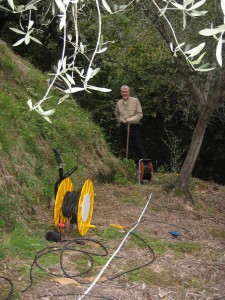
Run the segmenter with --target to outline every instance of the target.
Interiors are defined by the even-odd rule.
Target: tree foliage
[[[13,46],[17,46],[23,43],[28,44],[33,41],[41,45],[41,41],[34,35],[41,32],[43,27],[48,27],[54,19],[58,26],[58,30],[61,32],[62,42],[61,57],[58,61],[53,73],[51,74],[53,78],[45,95],[35,105],[31,99],[27,101],[30,109],[35,109],[48,120],[48,116],[54,113],[54,109],[44,112],[40,105],[49,97],[50,90],[58,79],[64,86],[65,96],[58,100],[60,104],[68,95],[68,93],[74,93],[85,90],[88,91],[97,90],[103,92],[111,91],[107,88],[94,86],[88,82],[100,71],[99,67],[94,67],[93,63],[96,56],[106,51],[107,47],[108,41],[104,41],[102,34],[102,9],[111,14],[117,13],[122,11],[135,1],[133,0],[124,5],[114,4],[113,9],[111,3],[104,0],[100,1],[96,0],[94,4],[90,1],[78,0],[53,0],[49,2],[38,0],[13,2],[15,0],[7,0],[7,5],[0,7],[6,11],[21,15],[20,16],[19,28],[9,27],[14,32],[21,36]],[[184,0],[182,4],[174,0],[169,0],[159,1],[151,0],[150,2],[156,7],[160,16],[165,19],[172,33],[174,39],[175,45],[171,44],[171,49],[176,56],[178,51],[181,52],[192,69],[200,71],[207,71],[213,68],[208,68],[208,64],[200,64],[205,54],[203,50],[205,43],[202,43],[194,47],[179,42],[172,24],[167,16],[167,14],[173,11],[182,13],[183,21],[183,29],[187,28],[187,19],[190,17],[199,17],[204,16],[208,11],[200,9],[206,2],[206,0],[195,1],[193,0]],[[92,15],[91,13],[87,13],[88,8],[92,12],[94,8],[97,15],[98,25],[98,29],[96,33],[94,49],[91,49],[91,55],[86,55],[90,50],[81,38],[78,19]],[[220,25],[213,28],[207,28],[200,31],[200,34],[208,36],[214,35],[217,40],[216,57],[219,65],[222,65],[222,50],[224,26]],[[85,63],[81,66],[76,66],[76,59],[80,54],[87,58],[86,65]],[[225,7],[224,0],[222,0],[221,5],[222,11],[225,11]]]

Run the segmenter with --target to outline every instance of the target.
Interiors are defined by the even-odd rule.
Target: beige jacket
[[[138,124],[142,117],[143,117],[142,108],[140,102],[137,98],[129,97],[130,98],[126,101],[125,101],[122,99],[118,101],[116,106],[115,113],[118,122],[126,123],[125,122],[126,118],[130,118],[131,120],[131,122],[129,123]]]

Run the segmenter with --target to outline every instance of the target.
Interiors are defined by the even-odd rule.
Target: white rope
[[[83,299],[91,290],[97,282],[102,275],[113,259],[115,257],[122,247],[130,233],[138,226],[140,222],[142,217],[146,210],[148,206],[152,196],[152,194],[151,193],[146,204],[136,224],[128,231],[118,248],[107,262],[98,275],[89,287],[78,299],[79,300]]]

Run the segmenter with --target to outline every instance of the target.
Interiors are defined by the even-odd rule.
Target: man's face
[[[121,89],[121,95],[123,99],[123,100],[127,101],[129,99],[130,93],[129,89],[128,88],[125,88]]]

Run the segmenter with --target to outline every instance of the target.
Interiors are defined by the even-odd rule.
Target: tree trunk
[[[188,153],[183,164],[178,177],[176,181],[175,186],[183,190],[184,192],[189,193],[189,180],[192,174],[192,172],[199,154],[202,143],[204,136],[207,124],[209,120],[210,116],[206,118],[203,113],[200,115],[192,137]]]

